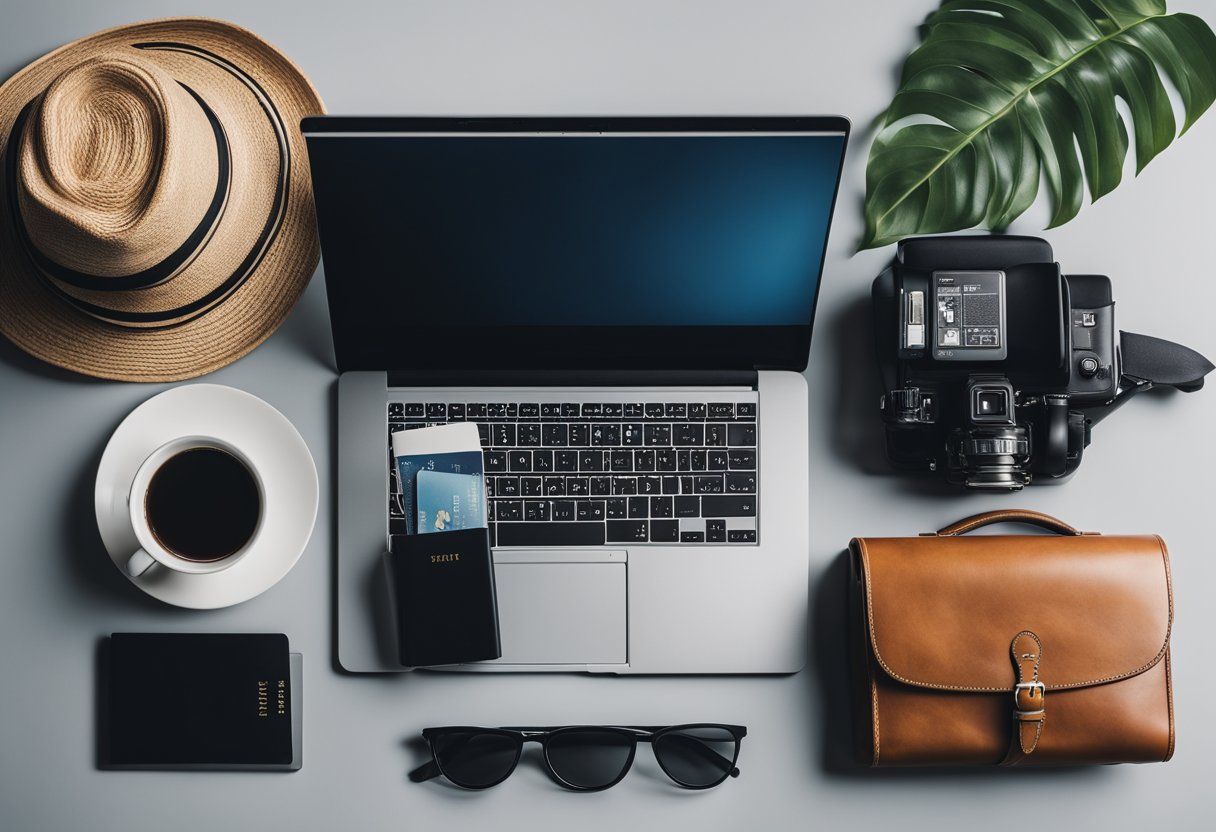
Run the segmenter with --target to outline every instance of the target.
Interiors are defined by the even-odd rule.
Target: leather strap
[[[1090,532],[1083,532],[1056,518],[1046,514],[1029,510],[1011,509],[986,512],[969,517],[947,526],[927,536],[957,536],[993,524],[1007,522],[1019,522],[1034,525],[1060,534],[1074,536],[1097,534]]]
[[[1022,631],[1013,638],[1010,649],[1017,677],[1013,691],[1015,704],[1012,716],[1012,726],[1010,747],[1001,765],[1012,766],[1021,763],[1035,750],[1041,737],[1046,718],[1045,703],[1045,687],[1039,679],[1039,671],[1042,655],[1042,644],[1037,635],[1030,631]]]

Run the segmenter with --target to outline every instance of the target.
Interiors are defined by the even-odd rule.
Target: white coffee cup
[[[180,573],[189,574],[204,574],[213,573],[229,568],[246,556],[256,544],[262,532],[266,501],[262,478],[246,454],[225,440],[207,436],[189,436],[174,439],[158,447],[141,464],[132,482],[128,497],[130,521],[140,547],[127,560],[126,571],[133,577],[141,575],[157,564]],[[214,560],[195,560],[174,552],[159,541],[151,526],[147,513],[147,494],[153,478],[169,460],[191,449],[213,449],[225,452],[243,464],[257,488],[259,503],[256,525],[252,533],[238,550]]]

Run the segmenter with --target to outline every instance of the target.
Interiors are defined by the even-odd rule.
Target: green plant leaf
[[[912,234],[949,232],[975,227],[1004,229],[1033,203],[1043,180],[1051,202],[1051,228],[1071,220],[1081,208],[1086,190],[1094,201],[1118,186],[1129,146],[1134,146],[1137,173],[1173,141],[1178,130],[1162,74],[1177,90],[1185,116],[1182,133],[1216,100],[1216,36],[1202,19],[1186,13],[1167,15],[1164,0],[947,0],[924,22],[922,44],[905,60],[898,89],[871,148],[866,172],[865,233],[860,249],[878,247]],[[1131,116],[1130,131],[1115,103],[1123,99]]]

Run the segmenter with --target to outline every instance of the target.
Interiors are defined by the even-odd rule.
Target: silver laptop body
[[[392,431],[453,421],[477,421],[485,452],[503,658],[450,668],[471,671],[578,671],[621,674],[794,673],[806,663],[809,527],[807,387],[802,372],[847,128],[840,118],[379,119],[326,117],[305,120],[338,363],[337,649],[340,666],[351,672],[398,671],[382,555],[403,511],[388,448]]]

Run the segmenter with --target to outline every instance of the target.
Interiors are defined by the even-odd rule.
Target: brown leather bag
[[[850,542],[853,681],[859,759],[871,765],[1050,765],[1166,761],[1174,754],[1174,735],[1169,648],[1173,609],[1168,553],[1157,536],[1107,536],[1081,532],[1048,515],[1025,511],[995,511],[968,518],[935,533],[914,538],[858,538]],[[1029,522],[1063,535],[958,536],[994,522]]]

